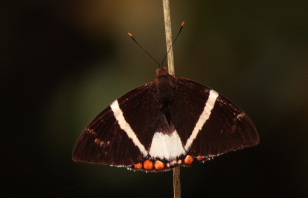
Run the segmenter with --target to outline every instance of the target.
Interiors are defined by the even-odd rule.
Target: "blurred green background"
[[[1,131],[0,136],[1,174],[0,197],[172,197],[172,172],[160,173],[145,173],[128,171],[124,168],[76,163],[71,160],[71,153],[75,143],[82,130],[99,112],[124,93],[155,78],[156,64],[132,42],[126,32],[131,32],[140,43],[147,50],[160,62],[166,53],[162,6],[161,1],[145,1],[69,0],[63,1],[41,0],[13,0],[0,2],[0,88]],[[186,25],[174,47],[176,76],[190,78],[211,87],[230,99],[247,112],[255,123],[260,133],[261,141],[259,146],[225,154],[204,164],[195,164],[190,168],[181,168],[182,197],[308,197],[308,14],[308,1],[200,1],[171,1],[171,15],[174,35],[179,30],[182,21],[186,20]]]

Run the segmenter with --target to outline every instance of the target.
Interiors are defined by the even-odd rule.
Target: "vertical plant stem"
[[[180,166],[176,167],[173,170],[173,182],[174,198],[181,198],[181,189],[180,174]]]
[[[166,40],[166,44],[168,55],[167,53],[168,61],[168,69],[169,73],[173,75],[175,74],[174,65],[173,47],[172,44],[172,35],[171,22],[170,11],[169,0],[163,0],[164,19],[165,27]],[[168,51],[169,49],[169,53]]]
[[[168,59],[168,70],[171,75],[175,75],[174,64],[173,48],[172,43],[172,35],[171,22],[170,11],[169,0],[162,0],[163,2],[164,18],[165,26],[166,40],[166,44],[168,55],[167,53]],[[181,198],[181,192],[180,173],[180,167],[175,167],[173,170],[173,184],[174,198]],[[169,49],[169,53],[168,51]]]

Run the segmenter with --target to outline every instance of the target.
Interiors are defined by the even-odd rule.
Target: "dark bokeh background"
[[[154,79],[156,64],[132,42],[126,33],[132,32],[141,45],[160,61],[165,54],[165,43],[162,6],[161,1],[150,1],[134,0],[130,1],[82,0],[61,1],[43,0],[13,0],[0,2],[0,109],[1,113],[0,126],[1,183],[0,188],[0,197],[172,197],[172,172],[154,174],[128,171],[123,168],[76,163],[71,160],[71,153],[76,140],[85,126],[105,107],[128,90]],[[259,146],[223,155],[205,164],[196,164],[190,168],[181,168],[182,197],[308,197],[308,27],[308,1],[199,1],[171,1],[173,29],[175,34],[184,19],[187,23],[175,47],[176,75],[193,79],[209,86],[226,96],[246,111],[254,121],[260,133],[261,141]]]

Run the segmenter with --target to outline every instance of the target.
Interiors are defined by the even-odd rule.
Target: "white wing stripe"
[[[212,90],[210,90],[208,99],[206,103],[203,111],[200,116],[198,121],[197,122],[191,135],[188,139],[185,146],[185,150],[187,151],[191,146],[193,142],[204,125],[209,118],[214,107],[216,100],[219,95],[216,91]]]
[[[119,125],[122,130],[125,131],[128,136],[139,149],[144,156],[147,156],[148,154],[147,150],[145,148],[141,143],[133,130],[130,126],[128,122],[125,119],[122,111],[120,108],[117,100],[115,100],[110,106]]]

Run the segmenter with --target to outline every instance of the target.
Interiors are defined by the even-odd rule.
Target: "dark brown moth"
[[[126,167],[130,169],[156,172],[170,170],[176,166],[190,166],[194,160],[204,162],[224,153],[253,146],[259,144],[259,136],[255,126],[246,113],[227,99],[213,90],[201,84],[189,79],[175,77],[169,74],[166,67],[157,69],[154,81],[145,84],[130,91],[122,96],[101,112],[85,129],[80,136],[73,151],[73,160],[84,162]]]

